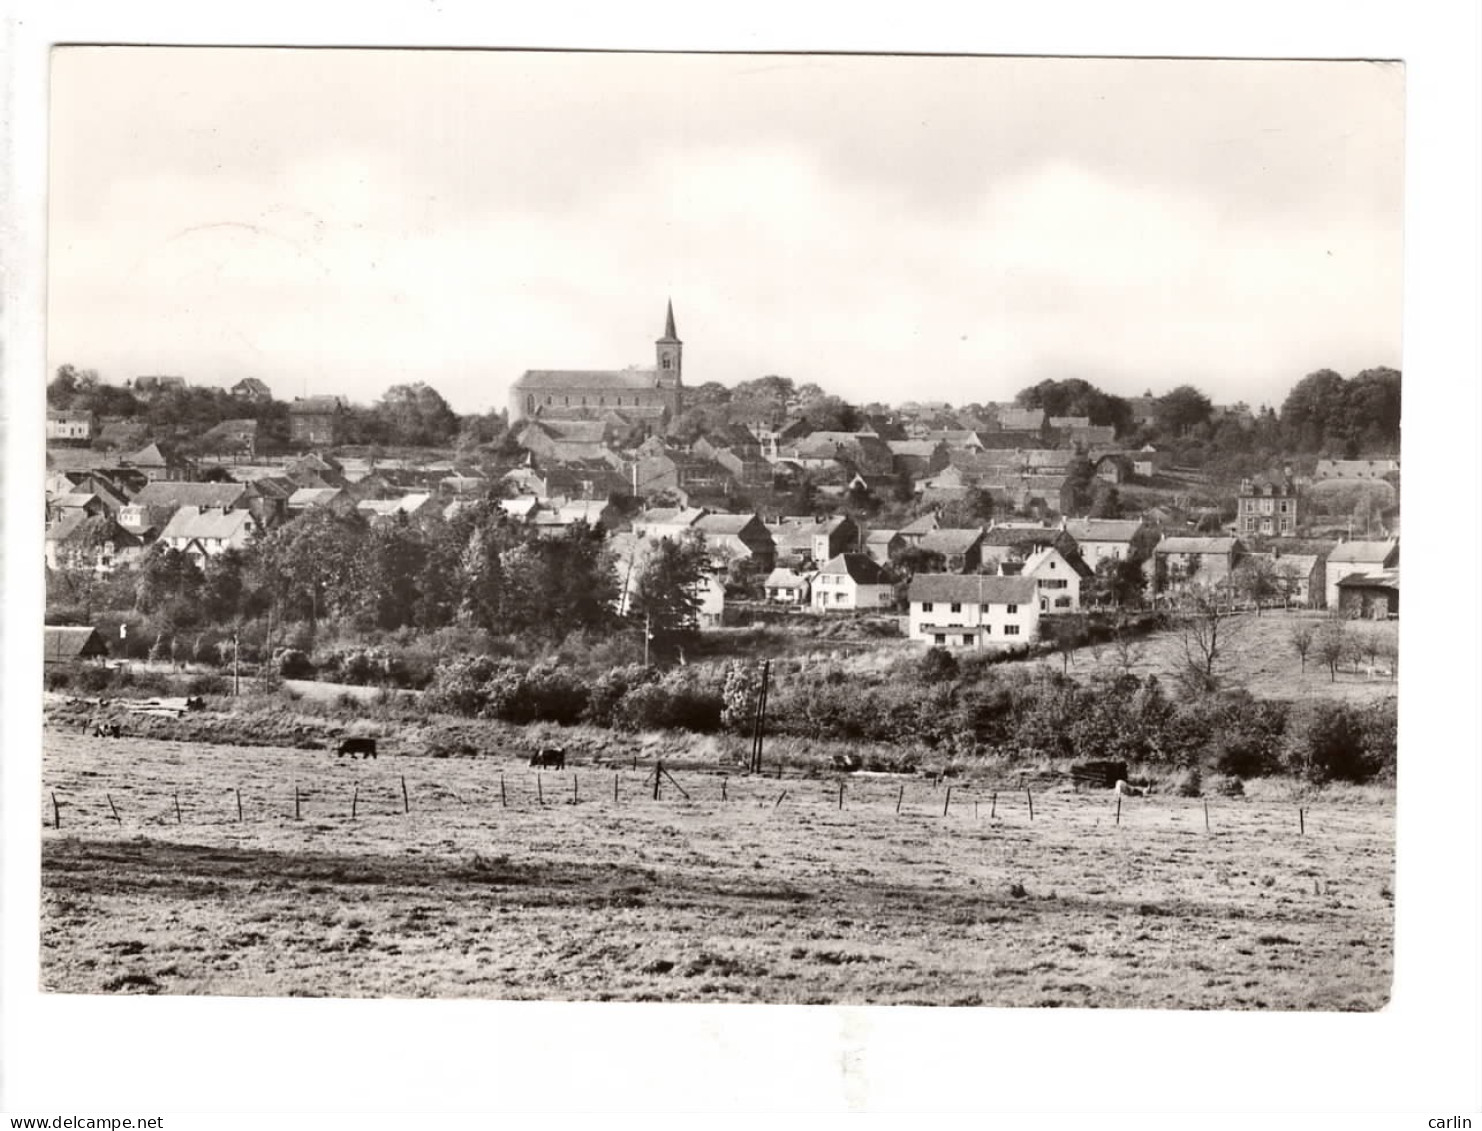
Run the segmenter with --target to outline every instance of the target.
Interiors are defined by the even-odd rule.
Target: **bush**
[[[927,683],[949,682],[958,678],[959,666],[951,652],[940,646],[934,646],[927,650],[919,662],[918,668],[919,678]]]
[[[1300,716],[1288,737],[1286,748],[1286,762],[1288,770],[1315,783],[1337,780],[1364,782],[1383,772],[1393,773],[1393,745],[1370,734],[1362,710],[1343,703],[1320,702],[1313,704]]]
[[[272,662],[278,676],[284,679],[293,679],[304,680],[313,679],[316,673],[314,666],[305,652],[296,648],[280,648],[274,652]]]
[[[191,696],[222,695],[228,694],[230,690],[230,682],[226,677],[216,674],[203,674],[191,678],[186,685],[186,693]]]

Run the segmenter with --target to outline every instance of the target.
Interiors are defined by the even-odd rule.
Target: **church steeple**
[[[668,302],[666,314],[665,329],[663,337],[657,340],[660,342],[679,342],[676,332],[674,315],[672,304],[672,298]]]
[[[682,343],[677,335],[671,298],[667,305],[664,335],[656,341],[656,353],[657,359],[656,382],[659,387],[679,388],[682,384],[681,376],[682,360]]]

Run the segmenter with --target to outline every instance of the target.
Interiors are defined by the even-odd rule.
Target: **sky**
[[[1043,378],[1081,377],[1124,396],[1193,382],[1219,403],[1277,404],[1307,372],[1401,365],[1404,72],[1401,63],[77,47],[53,54],[49,210],[48,369],[69,363],[116,381],[168,372],[205,385],[261,377],[279,398],[336,392],[369,404],[394,383],[428,381],[461,413],[503,408],[509,384],[526,369],[651,367],[667,300],[673,299],[688,385],[781,374],[856,401],[1002,401]]]

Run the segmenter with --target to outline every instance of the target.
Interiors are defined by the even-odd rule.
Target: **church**
[[[667,306],[664,335],[656,341],[656,365],[654,369],[590,370],[528,370],[510,386],[510,425],[526,420],[564,420],[601,419],[613,413],[626,420],[656,425],[672,419],[682,411],[682,342],[677,336],[671,300]]]

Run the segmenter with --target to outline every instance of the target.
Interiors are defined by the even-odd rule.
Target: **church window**
[[[527,395],[527,412],[534,412],[535,408],[535,398],[533,394]]]
[[[670,369],[672,359],[666,355],[662,360],[662,368],[666,370]]]

